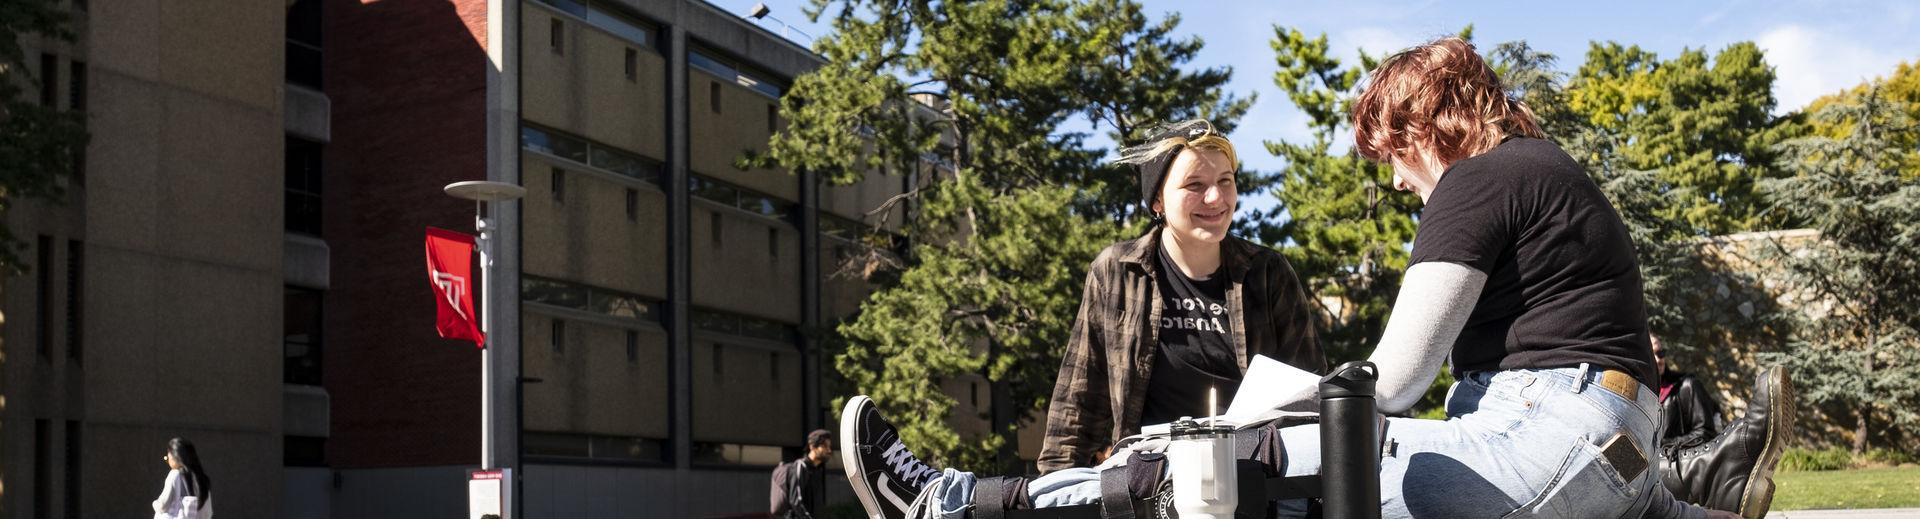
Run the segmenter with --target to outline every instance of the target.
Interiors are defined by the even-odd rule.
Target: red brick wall
[[[325,385],[332,399],[328,462],[337,469],[479,463],[480,357],[473,344],[439,338],[434,330],[434,304],[424,270],[423,230],[427,225],[472,232],[474,206],[443,194],[445,183],[485,178],[485,0],[393,1],[328,0],[325,6],[325,89],[332,102],[332,141],[326,150],[323,233],[331,249],[331,288],[326,297],[324,343]]]

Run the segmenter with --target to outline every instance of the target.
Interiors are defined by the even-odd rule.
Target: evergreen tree
[[[1775,104],[1771,91],[1774,75],[1757,46],[1749,42],[1732,43],[1709,60],[1704,50],[1688,49],[1672,60],[1661,60],[1652,52],[1612,42],[1595,42],[1568,86],[1568,107],[1618,145],[1612,149],[1630,169],[1656,172],[1661,192],[1676,199],[1660,216],[1685,222],[1694,235],[1717,235],[1763,228],[1785,222],[1767,220],[1766,202],[1754,190],[1758,180],[1778,176],[1773,145],[1800,130],[1793,120],[1769,115]]]
[[[1920,259],[1911,252],[1920,246],[1920,184],[1906,159],[1911,150],[1895,144],[1897,139],[1911,139],[1918,129],[1902,104],[1888,101],[1877,82],[1858,95],[1824,105],[1812,118],[1815,124],[1832,125],[1848,122],[1853,128],[1842,137],[1815,134],[1786,142],[1779,149],[1792,176],[1763,182],[1764,189],[1778,202],[1776,208],[1820,231],[1818,239],[1795,244],[1775,242],[1775,257],[1788,284],[1786,294],[1801,305],[1803,316],[1786,351],[1764,355],[1767,360],[1790,365],[1809,404],[1841,407],[1854,419],[1853,448],[1856,454],[1877,443],[1910,439],[1920,422],[1920,274]]]
[[[1080,302],[1087,266],[1103,247],[1145,229],[1127,205],[1139,196],[1130,172],[1102,166],[1106,151],[1087,144],[1089,133],[1067,130],[1069,121],[1084,119],[1123,142],[1140,136],[1147,121],[1203,116],[1228,129],[1251,102],[1221,92],[1231,73],[1224,69],[1189,71],[1180,68],[1201,47],[1198,38],[1172,38],[1177,18],[1151,24],[1134,2],[1123,0],[1001,0],[988,2],[816,0],[808,15],[827,18],[833,31],[814,43],[828,63],[796,80],[781,108],[790,125],[773,138],[766,161],[797,171],[815,171],[828,181],[849,184],[869,174],[915,175],[915,190],[898,199],[912,210],[904,231],[909,245],[898,270],[874,277],[887,283],[868,298],[858,315],[836,329],[844,349],[834,364],[851,385],[886,409],[917,452],[944,466],[975,470],[1013,470],[1010,449],[1017,422],[1045,407]],[[949,421],[955,403],[942,386],[975,372],[993,383],[997,411],[990,435],[963,438]]]

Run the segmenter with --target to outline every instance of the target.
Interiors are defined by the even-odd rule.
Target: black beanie
[[[1171,148],[1164,152],[1136,165],[1143,207],[1151,212],[1171,164],[1187,146],[1183,144]],[[1199,138],[1213,131],[1211,124],[1195,125],[1182,125],[1167,129],[1148,137],[1143,146],[1151,146],[1163,140],[1175,137],[1185,136],[1189,142]]]

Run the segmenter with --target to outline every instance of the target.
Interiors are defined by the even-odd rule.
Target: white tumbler
[[[1238,487],[1233,434],[1231,428],[1206,426],[1187,421],[1173,423],[1170,446],[1168,450],[1175,508],[1182,519],[1232,519],[1237,508]]]

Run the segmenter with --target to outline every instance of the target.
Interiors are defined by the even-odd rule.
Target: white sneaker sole
[[[851,398],[843,408],[841,415],[840,439],[843,456],[843,467],[851,487],[870,519],[888,519],[876,510],[879,502],[874,491],[865,479],[866,470],[861,461],[861,453],[856,435],[858,431],[858,416],[856,410],[865,406],[869,400],[865,395],[858,395]]]

